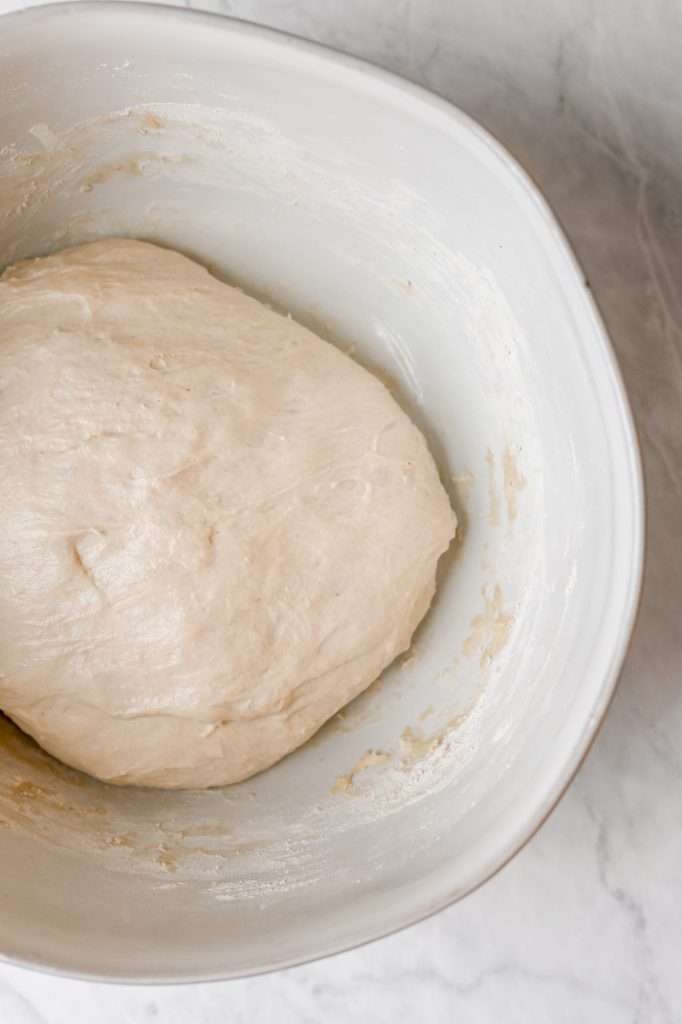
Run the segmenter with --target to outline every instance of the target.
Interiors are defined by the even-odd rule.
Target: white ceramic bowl
[[[11,961],[107,979],[208,979],[271,969],[341,950],[408,924],[469,892],[503,864],[537,828],[566,786],[590,743],[612,693],[635,615],[642,562],[643,501],[637,446],[625,395],[607,338],[575,260],[544,201],[507,153],[459,111],[395,77],[307,43],[211,16],[153,7],[76,4],[3,17],[0,32],[0,263],[109,234],[130,234],[179,248],[319,330],[383,376],[427,435],[462,521],[461,542],[443,566],[439,594],[411,654],[300,751],[248,783],[219,791],[177,794],[107,788],[55,763],[5,722],[0,729],[0,953]]]

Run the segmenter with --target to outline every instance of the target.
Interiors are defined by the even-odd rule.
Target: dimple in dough
[[[347,356],[296,323],[221,282],[179,253],[136,241],[110,239],[16,265],[0,278],[0,467],[3,494],[0,564],[0,709],[60,760],[108,782],[174,788],[205,787],[236,782],[270,766],[309,738],[329,717],[368,686],[408,644],[434,593],[437,562],[453,536],[456,520],[424,439],[381,383]]]

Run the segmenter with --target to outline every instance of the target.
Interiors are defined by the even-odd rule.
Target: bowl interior
[[[409,654],[304,747],[271,770],[238,786],[195,794],[109,788],[58,764],[0,718],[0,851],[6,888],[0,920],[0,953],[23,962],[112,978],[176,979],[227,976],[287,964],[345,947],[403,925],[469,890],[503,862],[535,828],[577,765],[609,698],[634,611],[641,558],[641,505],[637,457],[627,408],[604,333],[556,225],[512,160],[463,116],[406,84],[318,48],[243,25],[167,9],[78,4],[8,17],[0,41],[0,265],[107,235],[130,235],[178,248],[329,338],[382,377],[427,436],[461,522],[458,540],[442,564],[438,597]]]

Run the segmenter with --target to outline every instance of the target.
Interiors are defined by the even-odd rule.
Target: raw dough
[[[54,756],[105,781],[163,787],[203,787],[235,782],[266,768],[305,741],[334,713],[369,685],[409,642],[433,597],[437,562],[454,534],[455,518],[425,442],[382,384],[339,350],[178,254],[144,243],[113,238],[14,266],[0,278],[0,470],[4,492],[0,540],[0,708]]]

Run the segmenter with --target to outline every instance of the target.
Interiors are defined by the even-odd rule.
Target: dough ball
[[[309,738],[326,720],[367,687],[408,644],[433,597],[437,562],[454,534],[455,518],[423,438],[379,381],[329,343],[215,278],[184,256],[143,242],[111,239],[15,265],[0,278],[0,469],[4,492],[0,541],[0,709],[60,760],[108,782],[173,788],[204,787],[236,782],[268,767]]]

